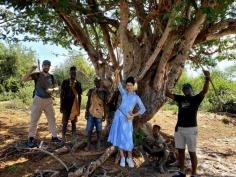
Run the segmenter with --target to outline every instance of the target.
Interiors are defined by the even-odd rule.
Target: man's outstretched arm
[[[166,90],[166,96],[172,99],[174,99],[174,95],[170,92],[168,88]]]
[[[209,71],[203,71],[205,76],[205,82],[202,90],[199,94],[204,97],[205,95],[208,91],[210,78],[210,74]]]
[[[34,65],[35,66],[32,66],[28,72],[22,77],[22,81],[24,81],[24,82],[32,80],[32,79],[31,75],[33,71],[38,67]]]

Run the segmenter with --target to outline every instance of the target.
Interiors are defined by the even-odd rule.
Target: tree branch
[[[91,60],[95,68],[96,68],[98,59],[98,55],[96,51],[90,41],[88,37],[84,32],[81,27],[75,20],[71,18],[67,15],[64,13],[59,11],[58,13],[61,18],[67,25],[72,35],[74,36],[78,43],[80,43],[87,52],[90,57]]]
[[[140,26],[142,26],[144,21],[146,17],[146,14],[145,14],[142,1],[138,0],[132,0],[132,1],[134,5],[135,9],[138,19],[138,20],[140,24]]]
[[[169,61],[168,66],[168,73],[167,75],[168,79],[167,88],[173,88],[180,76],[184,67],[185,62],[189,55],[189,52],[193,45],[196,39],[196,38],[200,32],[202,26],[206,18],[206,14],[203,13],[201,9],[199,9],[196,15],[196,18],[186,31],[184,35],[184,39],[181,43],[176,56],[173,60]]]
[[[94,33],[96,41],[96,50],[98,53],[100,45],[99,38],[98,34],[94,25],[95,24],[91,24],[91,27]]]
[[[73,0],[69,1],[69,6],[71,10],[74,10],[80,12],[81,15],[90,19],[94,19],[91,21],[96,21],[102,23],[110,24],[111,25],[117,29],[118,29],[119,25],[119,24],[118,20],[112,19],[105,16],[104,17],[104,12],[97,9],[97,11],[90,11],[91,7],[91,5],[89,4],[88,4],[89,8],[85,8],[85,6],[79,1],[71,1]],[[91,1],[87,1],[89,2],[87,3],[91,3]],[[92,6],[93,6],[93,2],[92,2]],[[53,1],[55,0],[51,0]]]
[[[128,4],[126,0],[120,0],[120,28],[124,30],[128,29],[127,28],[127,27],[129,20],[129,11]]]
[[[172,16],[170,16],[170,17],[167,24],[163,34],[156,47],[153,53],[148,60],[145,65],[144,68],[140,74],[137,79],[138,81],[142,79],[150,68],[156,59],[160,52],[162,48],[165,43],[166,39],[167,39],[169,34],[171,30],[172,18]],[[172,14],[173,16],[173,13]]]
[[[195,42],[195,44],[216,39],[218,39],[226,35],[235,34],[236,34],[236,19],[226,19],[228,20],[221,21],[217,23],[213,24],[209,24],[206,28],[205,30],[204,30],[200,33],[199,34]]]
[[[160,61],[157,68],[153,84],[154,84],[154,89],[157,91],[159,91],[164,84],[160,84],[164,82],[165,82],[164,76],[165,76],[166,71],[166,67],[167,63],[171,56],[174,48],[179,36],[174,34],[173,34],[169,36],[167,41],[168,41],[163,48],[163,52],[164,51],[160,59]]]
[[[106,24],[100,24],[102,30],[105,43],[108,49],[109,56],[112,63],[115,69],[116,67],[117,69],[118,65],[114,52],[114,49],[113,49],[109,34],[108,29]]]
[[[129,9],[128,4],[126,0],[120,0],[120,24],[118,32],[119,37],[119,41],[121,45],[121,49],[123,50],[124,58],[123,57],[124,78],[126,78],[128,74],[132,67],[133,59],[133,55],[132,57],[133,51],[133,46],[129,39],[128,32],[127,28],[129,20]]]
[[[224,29],[217,33],[213,34],[210,35],[206,37],[206,39],[207,41],[220,39],[222,37],[227,35],[236,34],[236,24],[235,26],[229,27],[226,29]]]

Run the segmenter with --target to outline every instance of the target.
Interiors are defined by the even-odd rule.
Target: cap
[[[43,65],[47,65],[51,66],[51,62],[48,60],[44,60],[42,64]]]
[[[192,85],[188,83],[184,83],[186,84],[183,84],[182,89],[192,89]]]

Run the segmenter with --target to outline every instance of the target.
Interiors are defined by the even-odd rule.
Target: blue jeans
[[[87,133],[92,132],[95,125],[96,128],[96,131],[99,132],[103,131],[102,130],[102,119],[94,117],[90,114],[89,114],[87,122],[87,128],[86,126]]]

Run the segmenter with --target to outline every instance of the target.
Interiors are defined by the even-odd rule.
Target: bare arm
[[[116,69],[115,74],[115,81],[114,81],[116,85],[120,82],[120,70],[118,69]]]
[[[33,71],[38,67],[34,65],[35,66],[32,66],[28,72],[22,77],[22,81],[24,81],[24,82],[32,80],[32,79],[31,75]]]
[[[166,96],[172,99],[174,99],[174,95],[170,92],[168,88],[166,90]]]
[[[145,138],[142,143],[143,146],[149,150],[149,152],[153,152],[153,150],[154,149],[150,148],[149,144],[145,141]]]
[[[208,91],[210,78],[210,74],[209,71],[203,71],[205,76],[205,82],[202,90],[199,94],[202,96],[206,96],[205,95]]]
[[[92,91],[91,88],[88,92],[87,96],[88,96],[86,107],[85,114],[85,119],[88,119],[89,111],[90,105],[91,107],[91,102],[90,98],[91,98]]]
[[[64,102],[64,96],[65,90],[64,89],[65,81],[63,81],[61,87],[60,100],[60,112],[62,113],[63,112]]]

